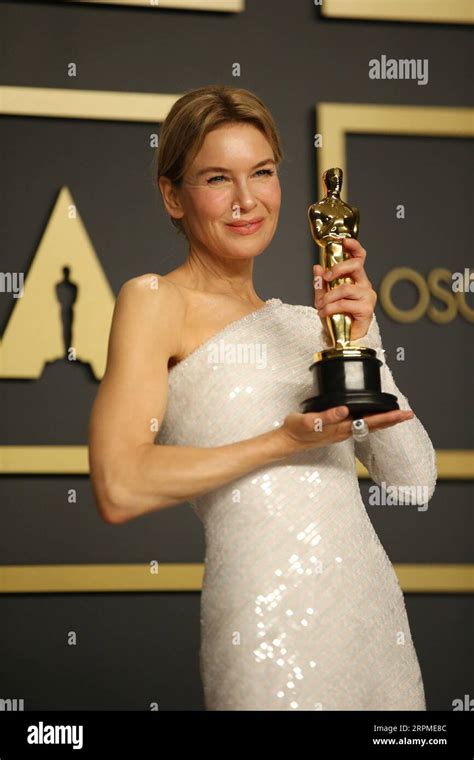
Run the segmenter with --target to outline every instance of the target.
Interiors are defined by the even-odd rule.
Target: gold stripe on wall
[[[322,0],[321,12],[324,17],[395,21],[472,24],[474,20],[474,5],[473,0]]]
[[[88,451],[87,446],[39,446],[0,446],[0,474],[46,474],[59,475],[63,474],[76,475],[85,475],[89,474]]]
[[[403,591],[417,593],[474,593],[474,564],[399,564],[394,566]]]
[[[68,0],[69,2],[80,3],[85,3],[136,6],[146,7],[152,10],[158,10],[162,8],[182,10],[207,11],[240,12],[245,9],[244,0]]]
[[[182,95],[178,94],[145,93],[92,90],[0,86],[0,113],[7,115],[87,119],[139,122],[163,122],[175,101]]]
[[[458,480],[470,480],[474,479],[474,450],[436,449],[436,461],[439,479]],[[367,478],[370,477],[365,467],[356,459],[358,477]]]
[[[203,575],[203,563],[164,563],[158,565],[158,574],[152,574],[148,564],[117,564],[13,565],[0,567],[0,593],[41,593],[64,592],[72,593],[93,592],[146,591],[201,591]]]
[[[51,474],[88,475],[89,471],[87,446],[0,446],[0,474]],[[439,479],[458,480],[474,480],[474,450],[438,449],[436,455],[438,474]],[[365,479],[369,477],[366,468],[356,459],[358,477]]]
[[[204,571],[204,565],[200,563],[164,563],[158,565],[158,574],[150,573],[150,566],[146,564],[115,564],[49,565],[13,565],[0,567],[0,593],[56,593],[179,591],[190,592],[201,591]],[[472,593],[474,589],[474,564],[393,564],[403,591],[421,593]]]

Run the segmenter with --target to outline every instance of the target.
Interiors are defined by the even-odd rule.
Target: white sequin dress
[[[417,417],[400,425],[370,434],[366,441],[355,443],[353,439],[299,453],[252,472],[191,502],[204,528],[206,552],[201,604],[200,667],[206,710],[426,710],[423,682],[408,622],[404,599],[395,571],[370,522],[359,489],[354,456],[365,464],[374,482],[400,486],[426,486],[430,498],[436,483],[435,454],[430,439]],[[314,307],[287,304],[274,297],[256,311],[228,324],[169,371],[168,407],[155,443],[212,448],[256,436],[281,424],[288,413],[300,410],[300,402],[314,394],[309,366],[316,351],[329,345]],[[397,395],[401,409],[410,408],[386,365],[375,315],[366,336],[353,343],[373,347],[381,360],[382,390]]]

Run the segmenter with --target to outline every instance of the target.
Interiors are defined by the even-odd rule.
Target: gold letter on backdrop
[[[64,267],[69,267],[69,279],[78,289],[72,308],[72,337],[71,342],[75,357],[82,362],[89,363],[96,379],[101,379],[105,370],[108,340],[115,298],[73,199],[67,187],[63,187],[60,193],[32,263],[24,278],[23,296],[15,300],[15,304],[0,346],[0,378],[40,378],[45,363],[63,358],[65,353],[61,304],[57,298],[56,286],[64,280]]]

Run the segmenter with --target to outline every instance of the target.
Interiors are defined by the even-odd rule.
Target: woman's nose
[[[248,186],[243,186],[236,189],[234,200],[234,206],[238,206],[243,209],[249,209],[253,207],[256,202],[255,198],[253,194]]]

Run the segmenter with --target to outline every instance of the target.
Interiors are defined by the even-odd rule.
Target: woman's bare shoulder
[[[145,273],[131,278],[123,283],[120,289],[119,296],[123,293],[132,300],[138,300],[157,304],[164,310],[172,309],[176,318],[180,313],[184,313],[186,306],[186,301],[182,289],[169,280],[164,276],[157,273]],[[159,296],[159,298],[143,299],[146,294],[153,296]]]
[[[146,273],[131,278],[123,283],[117,296],[116,309],[117,323],[128,333],[135,331],[144,339],[152,341],[157,340],[168,347],[172,356],[180,351],[187,305],[180,289],[161,275],[157,273]]]

